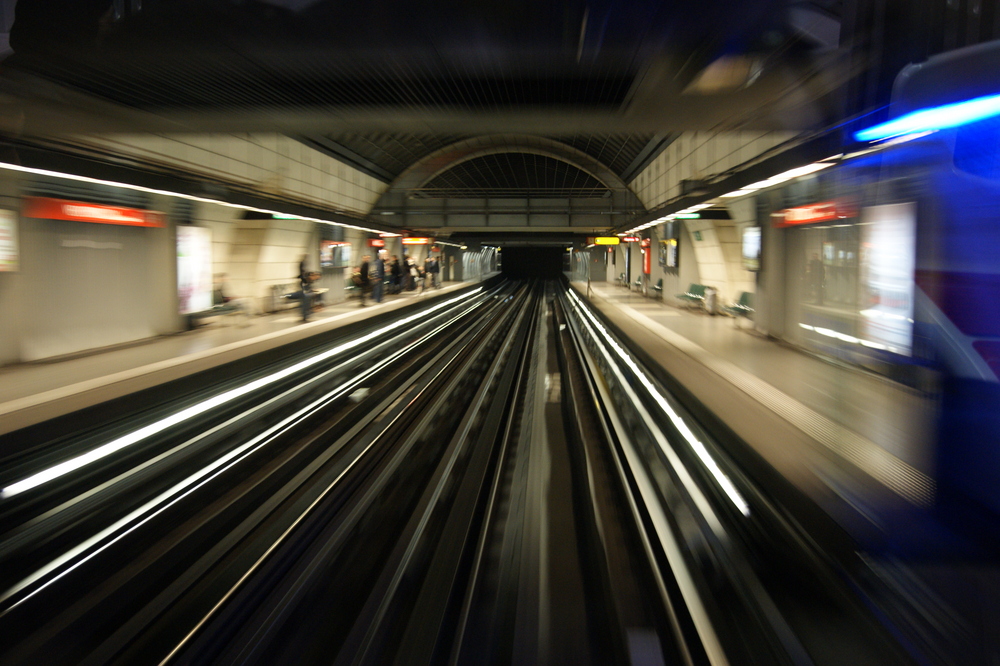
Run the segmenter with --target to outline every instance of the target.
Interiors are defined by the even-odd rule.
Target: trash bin
[[[709,315],[715,315],[717,311],[718,289],[708,286],[705,288],[704,297],[705,308]]]

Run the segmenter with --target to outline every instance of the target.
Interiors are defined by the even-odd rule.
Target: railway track
[[[427,308],[251,368],[106,424],[84,424],[72,435],[19,450],[0,468],[0,658],[5,663],[298,663],[383,664],[545,663],[614,664],[836,663],[822,652],[852,631],[852,648],[890,664],[908,659],[842,592],[835,568],[651,374],[594,312],[561,283],[505,283],[437,300]],[[802,615],[803,601],[775,571],[792,566],[817,618],[839,617],[833,629]]]

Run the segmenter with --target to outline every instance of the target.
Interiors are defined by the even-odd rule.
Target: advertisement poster
[[[15,272],[19,270],[19,250],[17,229],[18,217],[14,211],[0,210],[0,272]]]
[[[212,247],[211,232],[208,228],[182,225],[177,227],[177,267],[179,306],[181,314],[205,311],[211,309],[213,305]]]
[[[330,268],[345,267],[350,265],[351,255],[351,246],[349,242],[324,240],[320,242],[320,266],[324,268]]]
[[[744,269],[748,271],[760,271],[761,242],[761,228],[757,226],[750,227],[745,227],[742,232],[742,257]]]
[[[915,254],[916,246],[916,206],[913,202],[867,207],[861,210],[861,223],[860,280],[862,287],[861,333],[862,343],[903,355],[911,355],[912,348]]]

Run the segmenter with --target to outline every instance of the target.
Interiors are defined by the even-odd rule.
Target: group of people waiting
[[[361,264],[355,272],[353,278],[355,285],[358,289],[361,305],[364,306],[366,294],[370,291],[372,299],[377,303],[381,302],[384,293],[396,294],[406,290],[414,290],[419,288],[422,293],[429,286],[439,289],[440,260],[436,257],[428,255],[421,268],[412,256],[405,256],[402,263],[395,254],[389,258],[383,249],[377,253],[374,263],[369,255],[363,255]]]

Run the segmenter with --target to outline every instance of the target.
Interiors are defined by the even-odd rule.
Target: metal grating
[[[188,58],[137,58],[128,62],[89,64],[84,60],[35,62],[33,70],[49,79],[133,108],[152,110],[360,108],[358,107],[467,109],[479,111],[499,111],[527,107],[549,107],[620,108],[635,77],[630,72],[593,70],[580,73],[564,74],[530,70],[512,74],[487,70],[457,72],[380,62],[344,63],[283,55],[280,62],[249,62],[224,53],[205,54],[209,67]]]
[[[411,192],[411,195],[422,197],[479,198],[521,198],[544,197],[573,198],[598,198],[609,194],[609,188],[587,173],[568,163],[549,157],[523,153],[497,153],[476,158],[463,162],[436,177],[424,186]]]
[[[98,184],[83,183],[37,177],[30,177],[23,183],[23,190],[26,195],[72,200],[98,204],[111,205],[142,209],[150,209],[150,196],[144,192]]]
[[[649,134],[594,134],[582,136],[555,136],[550,138],[563,142],[585,153],[601,162],[619,176],[623,176],[653,137]]]

